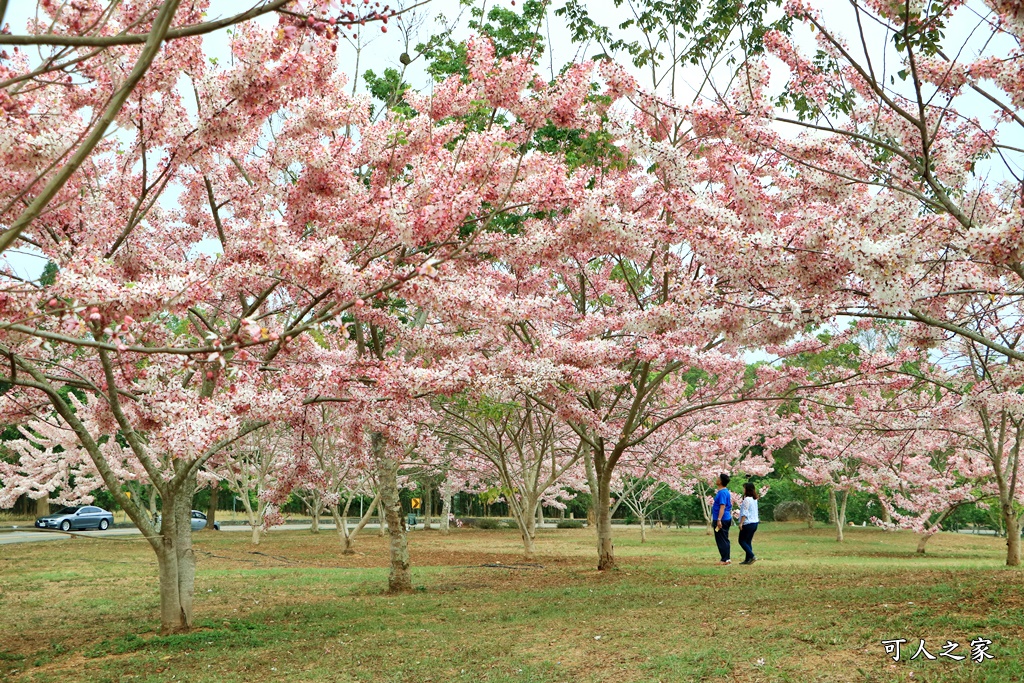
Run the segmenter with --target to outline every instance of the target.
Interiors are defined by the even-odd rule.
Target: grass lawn
[[[641,546],[638,529],[617,530],[618,571],[599,574],[590,530],[542,530],[538,539],[538,567],[492,568],[483,564],[521,562],[517,532],[455,529],[450,536],[421,531],[410,534],[416,593],[398,596],[385,595],[386,545],[373,531],[357,540],[359,555],[341,556],[335,533],[271,532],[259,547],[250,546],[247,533],[197,533],[199,558],[194,633],[159,637],[155,561],[144,541],[78,538],[35,544],[0,546],[0,679],[22,681],[329,681],[506,682],[675,681],[885,681],[1024,681],[1024,571],[1003,568],[1003,539],[943,533],[930,541],[927,556],[916,555],[913,535],[851,528],[844,544],[837,544],[830,529],[768,523],[755,538],[760,561],[753,566],[717,567],[713,541],[700,530],[655,529]],[[934,656],[948,639],[962,644],[955,654],[967,654],[969,640],[989,638],[994,659],[978,664],[965,660],[907,661],[923,638]],[[901,662],[886,657],[882,639],[906,638]]]

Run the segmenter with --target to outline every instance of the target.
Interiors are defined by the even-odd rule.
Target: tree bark
[[[700,502],[705,523],[706,535],[713,535],[713,527],[711,515],[711,506],[708,500],[708,493],[704,484],[700,482],[698,490],[698,498]]]
[[[157,551],[160,588],[161,633],[166,634],[181,633],[191,629],[195,574],[195,556],[192,545],[191,530],[191,506],[196,484],[194,474],[190,481],[186,481],[177,491],[165,490]]]
[[[319,501],[317,500],[310,505],[311,517],[311,524],[310,531],[314,534],[319,534],[320,530],[320,516]]]
[[[401,507],[397,479],[399,463],[385,454],[384,436],[377,431],[370,436],[378,469],[378,477],[381,500],[380,504],[387,522],[390,539],[390,569],[388,585],[388,591],[392,593],[412,591],[412,586],[406,529]]]
[[[49,499],[48,495],[35,500],[35,513],[36,517],[41,517],[49,515],[50,511]]]
[[[523,512],[520,525],[524,543],[524,555],[526,559],[531,560],[535,558],[535,548],[536,530],[538,502],[528,497],[524,500],[527,508]]]
[[[646,543],[646,534],[645,515],[639,515],[640,527],[641,543]]]
[[[886,525],[886,530],[891,530],[888,526],[892,524],[892,518],[888,508],[888,507],[882,503],[880,498],[879,502],[881,509],[881,514],[880,518],[882,523]]]
[[[216,522],[216,515],[219,499],[220,482],[218,481],[211,485],[210,499],[207,511],[207,523],[204,529],[209,530],[215,530],[214,526]]]
[[[253,511],[249,496],[246,490],[241,497],[246,516],[252,530],[251,543],[254,545],[259,545],[261,538],[261,519],[257,519],[257,514]]]
[[[534,559],[535,555],[535,541],[529,529],[522,525],[520,525],[522,538],[524,546],[524,558],[528,560]]]
[[[597,540],[599,561],[598,570],[602,571],[616,568],[612,538],[610,491],[610,482],[604,476],[598,479],[598,490],[595,502],[595,514],[597,530]]]
[[[841,498],[841,505],[837,510],[837,502],[834,490],[830,496],[830,516],[832,516],[837,530],[837,542],[844,542],[844,530],[846,509],[849,492],[848,490],[843,490]]]
[[[348,533],[347,525],[347,521],[345,517],[339,510],[339,506],[335,504],[330,506],[331,515],[335,525],[337,535],[342,546],[342,550],[343,554],[350,554],[354,552],[352,548],[351,540]]]
[[[343,554],[353,554],[354,550],[353,546],[356,535],[363,529],[379,503],[379,493],[365,509],[364,513],[360,518],[355,527],[350,530],[347,525],[349,508],[351,503],[351,498],[346,505],[343,512],[340,512],[338,506],[331,506],[331,510],[335,523],[338,536],[343,548]]]
[[[837,500],[835,488],[829,488],[829,521],[831,524],[835,524],[837,520]]]
[[[442,485],[442,493],[443,503],[440,524],[440,529],[443,534],[449,534],[450,530],[450,521],[452,505],[452,496],[450,482],[446,479]]]
[[[156,506],[158,492],[155,486],[150,485],[150,489],[148,503],[148,507],[151,521],[155,522],[157,518],[157,504]]]
[[[424,521],[424,530],[428,530],[432,529],[432,487],[431,483],[428,479],[424,484],[423,489],[423,498],[422,502]]]
[[[933,534],[928,533],[924,533],[920,535],[916,551],[919,554],[926,554],[926,544]]]
[[[588,484],[591,494],[591,505],[587,512],[587,525],[597,529],[597,513],[598,484],[594,464],[592,451],[588,447],[584,456],[585,471]]]
[[[1006,566],[1019,566],[1021,562],[1021,533],[1020,520],[1014,512],[1012,505],[1003,505],[1003,519],[1006,529],[1007,549]]]
[[[612,539],[611,518],[611,493],[610,486],[611,472],[606,470],[607,463],[601,450],[588,449],[584,457],[585,469],[588,483],[592,496],[592,506],[593,522],[595,526],[598,555],[598,571],[616,569]],[[588,513],[588,523],[591,518]]]

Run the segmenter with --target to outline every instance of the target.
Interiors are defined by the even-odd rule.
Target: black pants
[[[729,538],[729,530],[731,525],[731,521],[721,521],[721,529],[717,528],[717,522],[716,520],[715,540],[723,562],[730,559],[731,544]]]
[[[758,523],[746,523],[739,529],[738,542],[745,552],[745,561],[749,562],[756,559],[752,547],[752,539],[758,528]]]

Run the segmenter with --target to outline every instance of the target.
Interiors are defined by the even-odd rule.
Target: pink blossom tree
[[[207,463],[205,468],[227,484],[228,489],[237,496],[241,503],[251,530],[251,543],[258,546],[265,526],[268,506],[271,502],[271,494],[283,469],[283,461],[294,447],[293,435],[281,424],[271,424],[266,427],[248,434],[221,451],[218,455]]]
[[[801,464],[797,471],[811,484],[827,486],[839,496],[831,496],[838,541],[842,541],[846,498],[852,490],[869,491],[878,497],[886,514],[882,525],[910,529],[922,535],[918,552],[924,552],[927,539],[941,528],[942,521],[959,506],[998,497],[1005,513],[1003,519],[1007,527],[1020,523],[1019,493],[1015,485],[1014,409],[1017,399],[1006,396],[1005,364],[989,357],[973,344],[953,341],[930,353],[919,352],[911,345],[895,353],[865,353],[857,359],[858,371],[854,377],[833,365],[821,370],[821,388],[807,394],[799,410],[789,417],[797,427],[789,436],[800,444]],[[1008,563],[1012,564],[1019,539],[1009,538]],[[998,415],[1002,428],[992,426],[992,414]]]
[[[184,35],[158,52],[102,130],[116,123],[118,133],[98,139],[91,152],[72,152],[77,168],[47,181],[48,190],[30,198],[33,189],[75,140],[99,130],[80,117],[106,95],[96,84],[119,80],[118,61],[109,54],[78,67],[95,71],[83,86],[26,88],[5,105],[5,163],[18,170],[0,188],[0,221],[8,226],[7,239],[25,241],[56,266],[48,280],[25,282],[5,271],[0,304],[0,350],[9,359],[4,409],[13,418],[53,409],[61,427],[74,433],[108,489],[149,540],[160,565],[162,630],[170,633],[191,627],[195,561],[188,520],[198,475],[208,461],[236,440],[281,419],[293,420],[303,400],[352,399],[343,389],[354,382],[365,390],[355,399],[374,410],[379,401],[403,403],[418,392],[437,390],[428,378],[418,378],[417,344],[393,345],[383,335],[404,327],[419,335],[403,315],[430,310],[444,320],[443,300],[416,282],[507,237],[490,224],[505,213],[565,204],[564,167],[557,159],[521,148],[533,126],[552,116],[591,117],[578,77],[562,86],[533,87],[531,68],[522,62],[496,64],[484,45],[473,53],[474,81],[453,78],[437,87],[432,97],[406,95],[413,112],[371,121],[368,100],[349,95],[334,58],[336,31],[304,16],[273,29],[242,23],[233,31],[232,64],[211,64],[202,53],[197,35]],[[104,445],[121,438],[163,501],[163,522],[157,530],[137,500],[122,494],[123,478]],[[509,112],[516,122],[479,132],[454,121],[483,101]],[[20,141],[34,139],[40,119],[59,133],[48,157]],[[21,53],[3,63],[1,77],[25,82],[34,70]],[[63,391],[70,387],[87,394],[86,411],[76,411]],[[92,30],[84,19],[55,29],[71,37]],[[389,451],[381,436],[372,438],[371,451],[380,463]],[[166,2],[156,17],[167,28],[177,3]],[[387,293],[401,289],[405,308],[387,308]],[[351,338],[353,345],[375,350],[371,360],[343,345]],[[122,35],[108,51],[132,54]],[[397,488],[384,507],[397,514]],[[158,26],[144,40],[159,46]],[[432,378],[452,372],[441,361]],[[342,338],[337,346],[321,344],[330,335]],[[108,24],[117,36],[124,23]]]
[[[355,538],[378,508],[380,495],[375,482],[373,464],[370,459],[369,438],[360,424],[352,420],[348,414],[327,404],[322,404],[304,413],[302,427],[303,433],[292,453],[292,457],[281,485],[285,493],[300,489],[329,510],[344,554],[354,553]],[[348,525],[353,502],[359,497],[370,497],[371,502],[360,515],[354,528]]]
[[[712,202],[699,210],[717,216],[727,206],[733,223],[726,231],[703,230],[700,245],[736,289],[735,305],[771,316],[778,325],[799,326],[833,319],[837,315],[918,323],[904,341],[925,348],[956,337],[1018,363],[1024,356],[1015,341],[1020,335],[1022,301],[1020,155],[1022,84],[1018,68],[1022,26],[1018,2],[990,0],[983,9],[963,3],[885,3],[854,1],[826,14],[806,2],[791,0],[784,8],[795,25],[792,36],[771,30],[763,41],[770,58],[755,54],[746,63],[734,88],[714,105],[692,109],[692,138],[703,142],[709,178],[718,179]],[[769,66],[777,71],[781,61],[784,88],[772,89]],[[978,21],[975,31],[953,30]],[[690,155],[690,146],[681,146],[677,154]]]
[[[458,472],[472,473],[474,479],[499,485],[521,534],[526,558],[534,558],[538,514],[542,505],[556,501],[566,488],[580,479],[582,451],[568,426],[527,396],[512,396],[504,401],[485,396],[476,399],[461,397],[439,404],[446,417],[435,430],[435,434],[449,443],[449,452],[454,455],[450,468]]]

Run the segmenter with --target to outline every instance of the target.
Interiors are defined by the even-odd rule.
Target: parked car
[[[114,518],[112,513],[96,506],[69,506],[49,515],[38,518],[35,523],[36,528],[50,528],[68,531],[75,529],[94,529],[105,530],[113,524]]]
[[[191,528],[194,532],[200,530],[206,527],[207,523],[207,515],[197,510],[192,510]],[[214,522],[214,529],[219,531],[220,527],[219,523]]]
[[[207,515],[197,510],[192,510],[190,525],[192,531],[198,531],[206,527],[207,523]],[[159,531],[161,527],[161,516],[158,512],[154,520],[157,530]],[[214,525],[214,529],[220,531],[220,524],[215,522]]]

